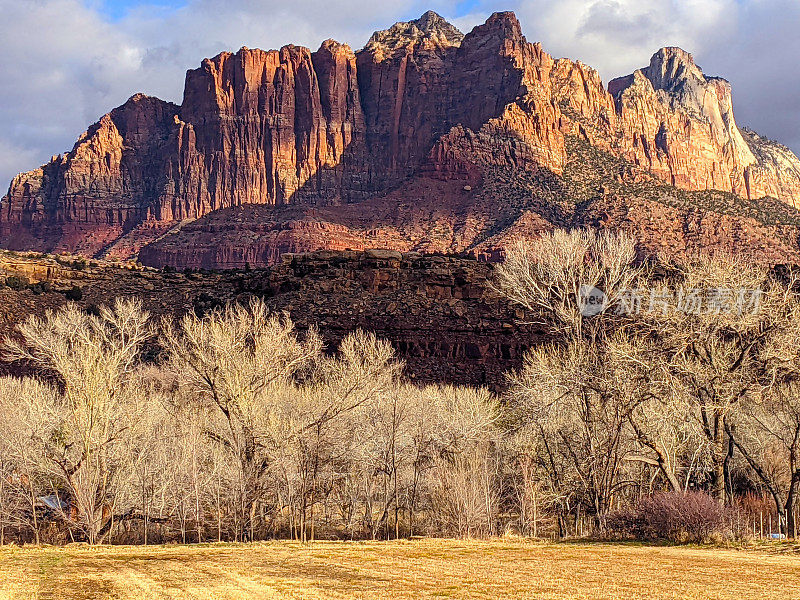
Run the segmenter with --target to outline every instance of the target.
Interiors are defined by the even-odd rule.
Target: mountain
[[[88,128],[71,150],[38,169],[16,176],[0,204],[0,245],[8,248],[75,252],[94,257],[138,257],[145,265],[223,268],[274,264],[285,252],[374,247],[495,257],[510,238],[564,226],[623,227],[641,239],[643,252],[686,253],[704,246],[751,253],[765,262],[800,262],[800,161],[787,148],[736,125],[729,82],[703,73],[689,54],[678,48],[659,49],[646,67],[604,85],[596,71],[577,61],[551,58],[540,45],[527,42],[513,13],[497,13],[465,35],[432,11],[422,17],[375,33],[360,52],[329,39],[315,52],[294,45],[271,51],[243,48],[235,54],[224,52],[187,72],[181,106],[138,94]]]

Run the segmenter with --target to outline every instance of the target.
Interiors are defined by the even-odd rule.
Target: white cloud
[[[677,45],[698,54],[715,39],[727,34],[735,24],[737,0],[533,0],[518,3],[517,11],[528,39],[543,41],[544,48],[555,55],[579,59],[597,68],[606,80],[630,72],[634,69],[646,65],[653,51],[666,45]]]
[[[98,13],[99,0],[0,0],[0,51],[3,57],[0,68],[0,186],[4,186],[17,171],[36,167],[52,155],[69,149],[81,131],[138,90],[180,103],[186,69],[198,66],[202,58],[243,46],[275,48],[290,42],[315,47],[329,36],[360,48],[373,30],[433,9],[446,16],[460,13],[459,0],[399,0],[391,3],[357,0],[233,0],[190,0],[182,9],[142,6],[110,23]],[[516,10],[529,41],[542,41],[545,49],[556,55],[578,58],[599,69],[605,80],[646,64],[652,52],[662,45],[679,45],[693,52],[706,71],[732,79],[738,120],[800,149],[800,79],[794,61],[800,52],[797,31],[800,26],[800,4],[795,0],[515,0],[508,2],[486,0],[470,3],[470,13],[453,20],[465,32],[495,10]]]
[[[6,139],[0,138],[0,164],[9,171],[9,181],[13,175],[19,172],[30,170],[36,166],[38,157],[36,151],[30,148],[15,146]]]

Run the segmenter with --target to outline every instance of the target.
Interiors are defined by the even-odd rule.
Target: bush
[[[642,499],[633,507],[616,511],[608,516],[607,523],[607,530],[613,537],[631,538],[650,541],[663,540],[678,543],[697,543],[730,538],[735,535],[731,527],[732,511],[726,508],[710,496],[702,492],[663,492]]]
[[[73,286],[73,287],[65,292],[65,296],[68,300],[75,301],[79,301],[83,298],[83,293],[81,288],[77,286]]]
[[[28,288],[30,284],[28,278],[21,276],[8,276],[5,281],[6,286],[7,286],[13,290],[18,291]]]
[[[30,288],[33,293],[37,295],[44,293],[48,293],[52,291],[52,285],[47,281],[43,281],[30,285]]]
[[[97,317],[101,316],[101,311],[97,304],[93,303],[85,307],[84,312],[88,315]]]

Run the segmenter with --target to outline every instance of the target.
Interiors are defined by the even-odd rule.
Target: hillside
[[[12,333],[17,324],[30,314],[42,315],[47,309],[56,309],[71,299],[90,312],[118,297],[138,297],[155,316],[177,316],[193,311],[200,315],[232,301],[243,301],[253,296],[265,299],[271,310],[288,313],[302,331],[311,326],[319,328],[330,351],[350,332],[360,327],[390,341],[405,364],[407,374],[417,382],[453,382],[500,386],[507,371],[520,365],[524,351],[545,332],[519,323],[520,314],[490,286],[492,265],[460,258],[374,250],[365,252],[320,252],[303,255],[284,255],[280,263],[268,269],[215,272],[205,271],[159,271],[130,264],[79,260],[0,251],[0,337]],[[0,363],[0,370],[12,367]]]

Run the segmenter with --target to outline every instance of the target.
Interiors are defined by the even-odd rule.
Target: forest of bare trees
[[[713,520],[724,535],[739,536],[773,531],[795,537],[800,475],[800,305],[794,277],[729,255],[698,255],[682,262],[641,259],[626,235],[578,231],[553,233],[509,249],[505,262],[496,269],[495,287],[550,333],[548,343],[534,346],[502,390],[411,384],[390,344],[368,332],[352,331],[337,348],[325,348],[317,330],[298,331],[287,315],[272,314],[259,298],[201,316],[190,314],[177,322],[150,317],[136,299],[123,299],[90,314],[73,305],[24,321],[2,347],[6,360],[18,360],[38,376],[0,378],[0,541],[119,543],[198,542],[224,540],[352,538],[388,539],[414,535],[487,536],[513,532],[522,536],[639,535],[668,512],[690,513],[705,536]],[[602,303],[586,309],[589,294]]]

